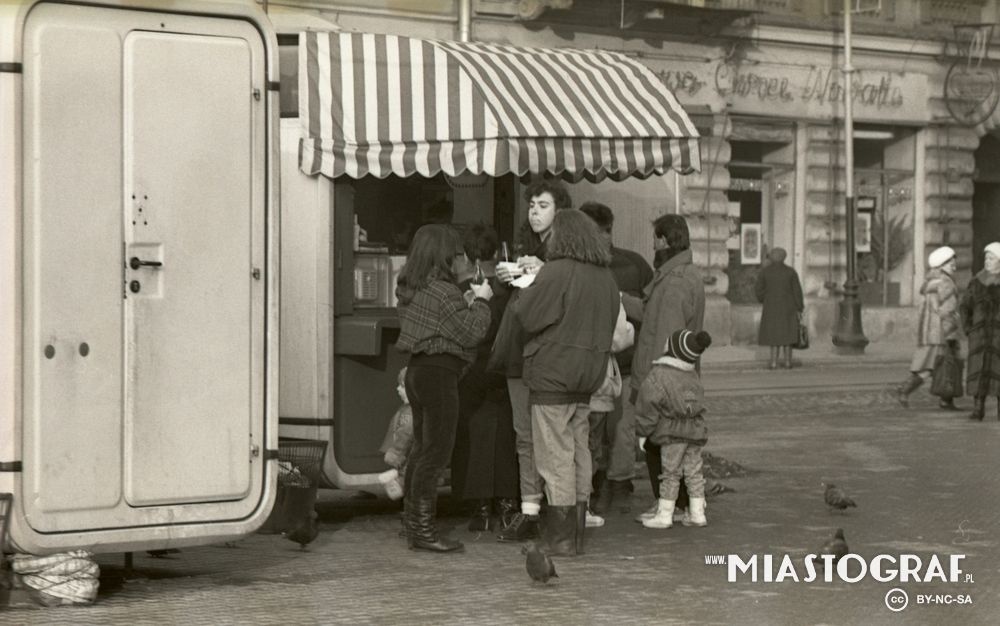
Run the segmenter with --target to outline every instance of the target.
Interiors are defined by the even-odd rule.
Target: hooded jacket
[[[698,375],[694,370],[694,365],[671,356],[662,356],[652,363],[652,368],[641,385],[636,404],[636,432],[639,436],[647,437],[655,444],[661,446],[678,442],[705,445],[708,431],[704,418],[704,392]]]

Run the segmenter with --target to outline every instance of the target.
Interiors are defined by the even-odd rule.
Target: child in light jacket
[[[639,437],[647,437],[661,448],[662,473],[660,477],[660,495],[655,516],[641,521],[646,528],[671,528],[681,478],[684,478],[691,503],[683,519],[684,526],[705,526],[705,481],[702,471],[702,449],[707,441],[707,428],[704,418],[704,391],[694,363],[711,343],[711,336],[705,331],[694,332],[684,329],[674,332],[669,337],[662,356],[655,360],[639,391],[636,407],[636,431]]]
[[[389,497],[394,500],[402,499],[404,494],[403,478],[405,474],[405,467],[413,442],[413,419],[412,412],[405,389],[405,378],[407,367],[402,367],[398,375],[396,389],[402,403],[393,416],[379,450],[384,453],[384,462],[392,468],[378,475],[378,480],[384,487]]]

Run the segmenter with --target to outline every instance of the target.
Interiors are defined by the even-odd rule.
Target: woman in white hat
[[[928,257],[929,270],[920,291],[924,298],[919,318],[917,349],[910,364],[910,375],[897,389],[897,399],[904,407],[908,407],[908,395],[922,384],[930,375],[939,356],[947,352],[957,354],[961,328],[958,310],[958,289],[952,277],[957,267],[955,252],[951,247],[943,246],[934,250]],[[956,410],[953,397],[941,397],[939,407],[945,409]]]
[[[993,242],[986,246],[984,268],[972,280],[962,299],[960,306],[961,318],[969,337],[969,347],[967,377],[967,389],[974,397],[975,403],[970,419],[980,420],[984,418],[986,396],[1000,396],[1000,242]]]

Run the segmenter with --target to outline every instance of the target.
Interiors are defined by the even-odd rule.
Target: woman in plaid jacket
[[[457,284],[457,273],[467,263],[459,235],[449,226],[432,224],[421,227],[416,233],[405,265],[400,274],[396,290],[401,328],[397,348],[411,354],[404,383],[413,413],[414,440],[405,476],[404,514],[410,548],[439,552],[449,552],[462,549],[461,542],[439,536],[435,523],[438,479],[452,455],[459,413],[458,383],[463,373],[474,360],[477,346],[485,335],[490,324],[491,314],[487,303],[493,294],[488,282],[471,286],[473,300],[469,304]]]

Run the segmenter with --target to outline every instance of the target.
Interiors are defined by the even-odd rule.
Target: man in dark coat
[[[792,268],[784,264],[786,253],[784,249],[777,247],[771,250],[768,256],[771,263],[760,271],[755,286],[756,297],[763,305],[759,330],[758,344],[770,346],[770,354],[769,369],[776,369],[780,350],[784,349],[783,367],[792,369],[792,345],[798,341],[799,318],[804,309],[802,289],[797,272]]]
[[[627,512],[632,486],[631,481],[634,474],[635,454],[635,437],[631,434],[633,420],[631,403],[624,403],[621,395],[614,399],[614,410],[606,413],[592,411],[590,421],[592,439],[600,438],[599,456],[595,460],[594,491],[592,505],[593,511],[598,514],[609,512],[615,499],[622,505],[622,510]],[[619,291],[635,298],[642,298],[643,290],[653,279],[653,271],[648,262],[638,253],[614,246],[612,237],[614,215],[608,206],[596,202],[586,202],[578,209],[593,219],[606,239],[612,255],[611,266]],[[630,376],[634,349],[631,347],[614,354],[621,373],[624,390],[630,388]],[[641,330],[639,319],[627,319],[634,327],[636,337]],[[623,419],[625,410],[630,414]]]

